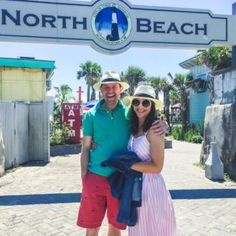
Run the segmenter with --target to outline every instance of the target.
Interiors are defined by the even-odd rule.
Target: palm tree
[[[150,83],[154,89],[156,94],[156,98],[159,99],[159,94],[161,91],[161,80],[163,80],[159,77],[148,77],[147,79]]]
[[[160,81],[160,85],[161,89],[163,92],[164,108],[164,112],[166,119],[167,122],[170,127],[170,116],[169,112],[170,102],[170,91],[171,91],[173,86],[166,78],[162,78]]]
[[[86,82],[87,86],[87,101],[91,100],[95,100],[96,96],[95,91],[93,87],[94,84],[98,81],[100,76],[101,76],[101,66],[96,63],[94,63],[90,61],[87,61],[83,64],[82,62],[79,67],[80,68],[78,72],[77,70],[77,78],[78,80],[82,78],[84,78]],[[90,90],[92,86],[92,93],[90,98]]]
[[[124,77],[125,81],[129,84],[129,94],[133,94],[135,89],[136,86],[137,88],[138,83],[142,81],[145,81],[145,72],[140,68],[132,66],[129,66],[123,77]]]
[[[198,51],[200,54],[196,56],[196,58],[195,60],[197,64],[204,64],[209,67],[212,71],[214,71],[226,68],[231,66],[232,62],[232,53],[230,48],[226,47],[211,47],[205,50],[198,50]]]
[[[205,50],[200,50],[198,51],[200,54],[196,56],[196,60],[195,58],[196,63],[201,65],[204,64],[209,67],[212,71],[213,72],[222,69],[230,67],[232,64],[232,52],[230,48],[226,47],[210,47],[209,49]],[[214,77],[209,74],[211,77],[209,81],[208,82],[208,87],[210,95],[210,104],[214,103],[215,92],[214,89]]]
[[[170,104],[173,105],[180,102],[180,94],[178,90],[174,85],[171,91],[170,92],[170,96],[169,94],[170,100]]]
[[[64,84],[59,87],[54,87],[54,88],[56,91],[54,106],[54,119],[55,123],[56,123],[61,126],[62,124],[62,105],[64,102],[68,102],[70,99],[74,99],[74,97],[72,95],[72,89],[66,84]]]
[[[188,94],[187,89],[189,84],[189,80],[188,77],[182,74],[177,74],[176,73],[175,78],[171,78],[173,79],[173,84],[177,89],[179,93],[180,98],[181,110],[182,126],[184,131],[188,130],[187,129],[187,117],[188,99]]]

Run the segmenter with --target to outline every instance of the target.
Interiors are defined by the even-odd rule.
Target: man
[[[109,225],[108,236],[121,236],[120,230],[126,228],[126,226],[116,221],[119,207],[119,203],[117,199],[112,197],[109,184],[106,178],[114,171],[109,167],[104,167],[100,164],[109,158],[114,152],[126,149],[130,135],[129,124],[125,105],[119,100],[121,92],[130,86],[126,83],[120,81],[120,77],[118,73],[112,71],[108,71],[103,74],[101,81],[95,84],[94,87],[96,90],[101,92],[103,99],[100,100],[96,106],[87,113],[83,121],[83,137],[81,155],[81,175],[83,186],[82,195],[77,224],[81,227],[86,228],[86,236],[97,236],[106,211]],[[164,121],[155,126],[156,134],[162,134],[167,125]],[[96,149],[91,149],[92,141],[96,144]]]

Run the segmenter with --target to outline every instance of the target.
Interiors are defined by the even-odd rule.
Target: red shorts
[[[101,226],[106,211],[107,209],[107,216],[109,224],[113,225],[116,229],[125,229],[126,225],[117,222],[116,219],[118,214],[119,206],[119,200],[111,196],[111,190],[108,182],[106,177],[102,176],[89,172],[83,177],[83,186],[81,202],[78,217],[77,225],[84,228],[96,228]]]

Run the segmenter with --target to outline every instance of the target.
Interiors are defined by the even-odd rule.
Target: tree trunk
[[[90,99],[90,85],[88,83],[87,88],[87,103]]]
[[[95,90],[92,86],[91,100],[96,100],[96,95]]]
[[[169,90],[166,89],[164,92],[164,111],[166,119],[167,122],[170,127],[169,109],[170,105],[169,94]]]
[[[184,92],[183,91],[181,102],[181,110],[182,126],[185,133],[187,130],[188,121],[187,120],[187,113],[188,101],[187,94]]]

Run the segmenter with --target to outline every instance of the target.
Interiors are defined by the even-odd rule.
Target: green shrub
[[[70,129],[67,124],[62,124],[61,126],[56,123],[57,122],[52,122],[51,125],[50,141],[50,145],[57,145],[64,144],[68,143]]]
[[[196,143],[201,143],[203,139],[202,135],[201,134],[202,127],[201,126],[197,127],[194,125],[189,126],[186,132],[185,133],[181,125],[177,125],[179,126],[173,126],[171,131],[169,135],[173,136],[173,138],[177,140],[181,140]]]
[[[198,130],[201,137],[202,136],[203,138],[204,132],[204,122],[203,122],[198,126]]]
[[[185,141],[191,142],[192,138],[193,137],[195,132],[194,131],[193,129],[189,129],[185,134]]]
[[[171,135],[175,138],[173,139],[180,140],[184,140],[184,134],[183,130],[181,126],[175,126],[172,128]]]
[[[193,135],[191,141],[191,142],[196,143],[202,143],[203,139],[203,137],[199,135]]]

